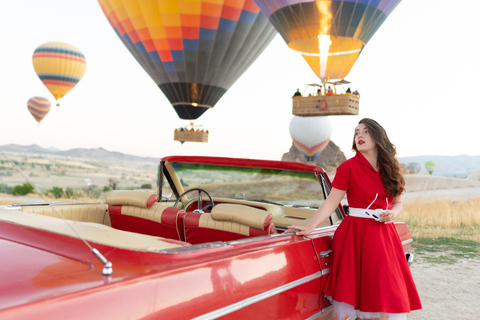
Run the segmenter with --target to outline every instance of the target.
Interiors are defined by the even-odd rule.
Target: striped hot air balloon
[[[41,124],[39,123],[43,120],[50,110],[51,106],[49,100],[45,98],[36,96],[38,97],[33,97],[28,100],[27,105],[29,111],[38,123],[39,126]]]
[[[34,51],[32,60],[35,71],[43,83],[52,94],[57,101],[58,107],[58,100],[66,95],[80,80],[84,74],[86,69],[86,61],[82,52],[75,46],[60,42],[49,42],[41,45]]]
[[[197,119],[207,110],[213,107],[231,86],[248,68],[263,51],[277,33],[253,0],[170,0],[154,1],[132,0],[98,0],[102,10],[111,25],[124,44],[169,100],[181,119]]]
[[[401,0],[268,0],[255,0],[256,3],[276,28],[290,48],[300,53],[318,77],[324,81],[336,79],[342,79],[346,77],[363,49]]]
[[[294,116],[290,123],[290,134],[295,146],[307,160],[312,160],[319,155],[328,144],[332,133],[332,125],[329,117],[320,116],[316,117],[308,117]]]

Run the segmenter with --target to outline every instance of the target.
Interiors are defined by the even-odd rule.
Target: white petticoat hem
[[[394,313],[372,312],[365,312],[358,310],[354,309],[352,305],[346,303],[333,300],[331,296],[324,295],[332,304],[334,308],[336,314],[339,319],[344,319],[347,317],[356,317],[360,319],[372,319],[379,318],[383,316],[387,316],[389,320],[407,320],[406,313]]]

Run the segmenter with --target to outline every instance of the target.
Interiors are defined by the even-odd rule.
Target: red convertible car
[[[329,178],[322,168],[314,165],[289,162],[211,157],[169,156],[159,162],[158,192],[140,190],[111,192],[103,203],[47,204],[12,205],[0,207],[0,319],[326,319],[331,317],[330,303],[320,294],[329,272],[329,253],[333,234],[346,214],[340,205],[327,221],[306,238],[285,230],[289,224],[307,224],[330,190]],[[412,240],[407,225],[397,222],[397,229],[407,254]]]

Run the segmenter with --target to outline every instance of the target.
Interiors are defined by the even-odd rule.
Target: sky
[[[174,129],[190,123],[179,118],[167,99],[118,38],[95,0],[1,0],[0,5],[0,41],[3,45],[0,56],[0,146],[9,144],[28,145],[36,144],[45,148],[53,147],[65,150],[77,148],[100,148],[139,156],[160,157],[170,155],[207,155],[279,160],[292,144],[289,128],[292,105],[291,97],[298,87],[302,92],[308,83],[319,81],[299,53],[290,50],[278,34],[254,63],[233,85],[214,107],[193,123],[210,131],[208,143],[180,143],[173,140]],[[480,1],[472,0],[449,1],[445,0],[403,0],[367,44],[346,79],[352,82],[351,88],[361,93],[359,116],[330,116],[333,127],[331,139],[349,157],[353,156],[351,146],[354,129],[360,119],[367,117],[377,120],[387,131],[391,141],[396,145],[399,157],[422,155],[480,155],[478,140],[480,71],[478,56],[478,41]],[[33,52],[39,45],[52,41],[66,42],[79,48],[86,56],[87,68],[82,80],[60,101],[60,107],[54,106],[54,99],[35,73],[32,63]],[[27,101],[34,96],[50,98],[52,109],[39,126],[27,110]]]

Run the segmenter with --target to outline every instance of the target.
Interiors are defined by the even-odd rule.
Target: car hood
[[[78,261],[36,248],[3,239],[0,240],[0,309],[11,307],[73,291],[86,287],[85,277],[79,277],[79,274],[87,274],[92,267],[86,263]]]

